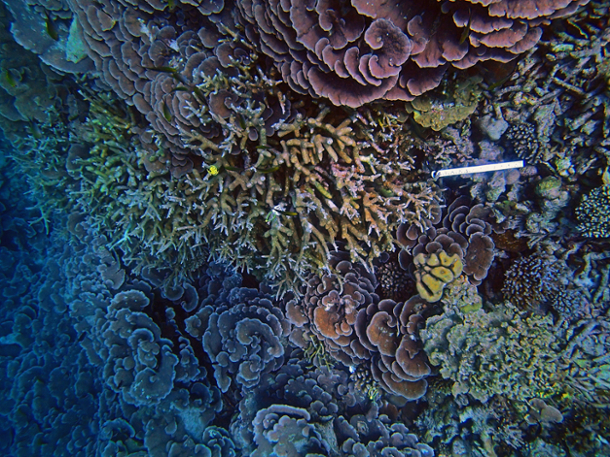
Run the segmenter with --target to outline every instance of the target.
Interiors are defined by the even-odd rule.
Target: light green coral
[[[426,323],[426,329],[421,332],[422,340],[431,364],[440,366],[441,376],[454,382],[452,391],[455,396],[467,393],[484,403],[493,395],[498,394],[521,401],[533,398],[541,398],[565,392],[566,386],[562,384],[567,374],[567,364],[562,358],[562,342],[550,316],[525,315],[509,304],[502,308],[489,313],[482,309],[464,314],[455,306],[447,305],[443,314],[429,318]]]
[[[472,115],[477,108],[481,94],[481,90],[478,85],[483,79],[479,77],[473,77],[460,82],[456,84],[454,89],[449,97],[436,97],[426,94],[416,98],[407,107],[407,111],[413,114],[413,119],[419,124],[424,127],[439,131],[448,126],[466,119]]]

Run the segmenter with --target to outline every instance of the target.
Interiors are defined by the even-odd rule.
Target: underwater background
[[[610,7],[605,0],[367,0],[2,0],[0,12],[0,454],[13,457],[54,456],[152,457],[307,456],[404,457],[459,456],[609,456],[610,448]],[[519,168],[437,177],[439,170],[523,161]]]

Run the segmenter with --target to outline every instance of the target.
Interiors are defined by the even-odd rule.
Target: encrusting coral
[[[555,333],[552,318],[546,317],[521,315],[513,308],[508,307],[492,312],[481,310],[465,313],[460,312],[455,306],[445,306],[445,313],[427,319],[425,330],[420,331],[431,365],[439,366],[442,377],[453,381],[452,391],[454,395],[468,394],[484,403],[494,394],[501,394],[516,400],[522,400],[563,393],[567,387],[563,383],[567,375],[567,366],[560,356],[563,343]]]

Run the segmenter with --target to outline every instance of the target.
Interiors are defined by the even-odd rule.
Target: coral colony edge
[[[0,455],[11,457],[368,457],[610,457],[610,3],[600,0],[0,0]],[[466,174],[446,170],[489,165],[490,171]]]

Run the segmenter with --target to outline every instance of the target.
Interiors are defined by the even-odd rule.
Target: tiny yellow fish
[[[207,169],[209,170],[207,170],[210,175],[214,176],[218,175],[219,171],[217,167],[214,165],[211,166]]]

